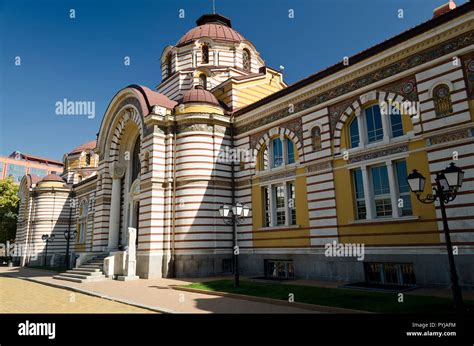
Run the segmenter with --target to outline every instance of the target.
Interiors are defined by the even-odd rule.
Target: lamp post
[[[451,287],[456,311],[463,311],[464,307],[461,289],[458,282],[458,277],[456,269],[446,213],[445,205],[452,201],[456,198],[457,192],[462,185],[464,172],[452,162],[451,162],[447,168],[442,171],[437,173],[435,178],[436,186],[434,189],[434,194],[427,194],[426,198],[421,198],[421,194],[424,190],[426,178],[415,169],[412,173],[408,175],[407,180],[410,189],[416,196],[419,201],[426,204],[431,204],[438,200],[440,205],[441,212],[449,262]]]
[[[45,234],[42,236],[42,240],[46,243],[45,251],[44,266],[46,267],[47,260],[47,256],[48,246],[49,242],[53,242],[55,237],[55,235],[49,235]]]
[[[77,233],[77,231],[75,230],[71,231],[71,226],[72,212],[73,208],[75,208],[76,204],[74,199],[75,195],[72,191],[70,198],[71,198],[70,202],[69,211],[68,229],[64,231],[64,236],[67,242],[66,244],[66,248],[65,265],[68,270],[70,266],[69,254],[70,250],[70,240],[74,239]]]
[[[249,207],[241,203],[237,203],[233,205],[229,205],[225,204],[219,208],[219,214],[223,219],[224,223],[228,225],[232,225],[233,229],[233,245],[234,265],[234,269],[235,287],[239,287],[240,284],[239,279],[239,252],[237,234],[237,230],[236,225],[241,223],[244,218],[248,217],[250,209]]]

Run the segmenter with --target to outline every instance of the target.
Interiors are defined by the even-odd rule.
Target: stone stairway
[[[54,279],[63,280],[81,283],[99,281],[105,280],[108,278],[104,275],[103,268],[103,264],[104,258],[108,256],[108,254],[102,254],[92,258],[92,259],[81,265],[71,270],[67,270],[67,271],[58,275],[53,276]]]

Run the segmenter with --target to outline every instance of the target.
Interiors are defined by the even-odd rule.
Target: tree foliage
[[[18,218],[19,200],[18,193],[19,186],[14,183],[13,179],[10,177],[4,180],[0,180],[0,243],[4,243],[7,241],[13,241],[15,238],[17,224]]]

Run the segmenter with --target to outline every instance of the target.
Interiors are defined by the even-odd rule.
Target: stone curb
[[[23,277],[12,274],[6,274],[8,276],[28,281],[45,285],[57,288],[65,289],[76,292],[108,300],[121,303],[132,306],[156,312],[163,313],[167,314],[176,313],[175,311],[163,308],[158,308],[142,304],[119,298],[114,298],[97,292],[86,290],[79,288],[53,283],[31,278]]]
[[[250,296],[241,294],[230,293],[217,291],[211,291],[199,289],[192,288],[182,287],[175,285],[171,285],[170,288],[177,290],[210,295],[239,299],[270,304],[287,306],[300,308],[308,310],[312,310],[325,313],[348,314],[372,314],[372,312],[359,310],[349,309],[311,304],[308,303],[292,302],[270,298]]]

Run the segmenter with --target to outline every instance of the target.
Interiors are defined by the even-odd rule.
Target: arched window
[[[140,136],[138,136],[136,141],[134,145],[132,159],[131,165],[132,163],[131,176],[131,182],[134,182],[137,177],[139,176],[140,172],[141,165],[139,156],[140,150]]]
[[[90,166],[91,164],[91,154],[89,153],[87,153],[85,159],[85,164],[86,166]]]
[[[243,69],[250,72],[251,68],[251,58],[250,53],[248,49],[244,49],[243,52]]]
[[[282,165],[283,163],[283,147],[282,142],[280,138],[276,138],[272,140],[272,167],[277,167]]]
[[[78,239],[78,243],[84,244],[83,243],[85,242],[85,238],[87,230],[88,207],[88,202],[85,200],[81,202],[79,209],[78,224],[77,228],[78,236],[77,234]]]
[[[171,53],[169,53],[166,59],[166,64],[167,78],[169,78],[172,74],[172,58]]]
[[[384,134],[380,108],[378,104],[373,106],[369,107],[364,110],[367,130],[367,137],[368,143],[375,142],[383,139]]]
[[[312,139],[312,145],[313,151],[320,150],[321,148],[321,130],[319,126],[315,126],[312,130],[312,135],[311,133]]]
[[[207,44],[203,44],[201,54],[202,52],[201,61],[204,65],[205,64],[209,63],[209,46]]]
[[[207,88],[207,76],[205,74],[201,74],[199,77],[199,85],[203,87],[204,90],[208,89]]]
[[[436,86],[433,90],[433,99],[435,110],[436,116],[439,117],[447,116],[453,112],[452,102],[451,97],[451,93],[447,84],[441,84]]]
[[[354,117],[351,122],[349,126],[350,148],[355,148],[359,146],[360,138],[359,130],[358,121],[357,117]]]

